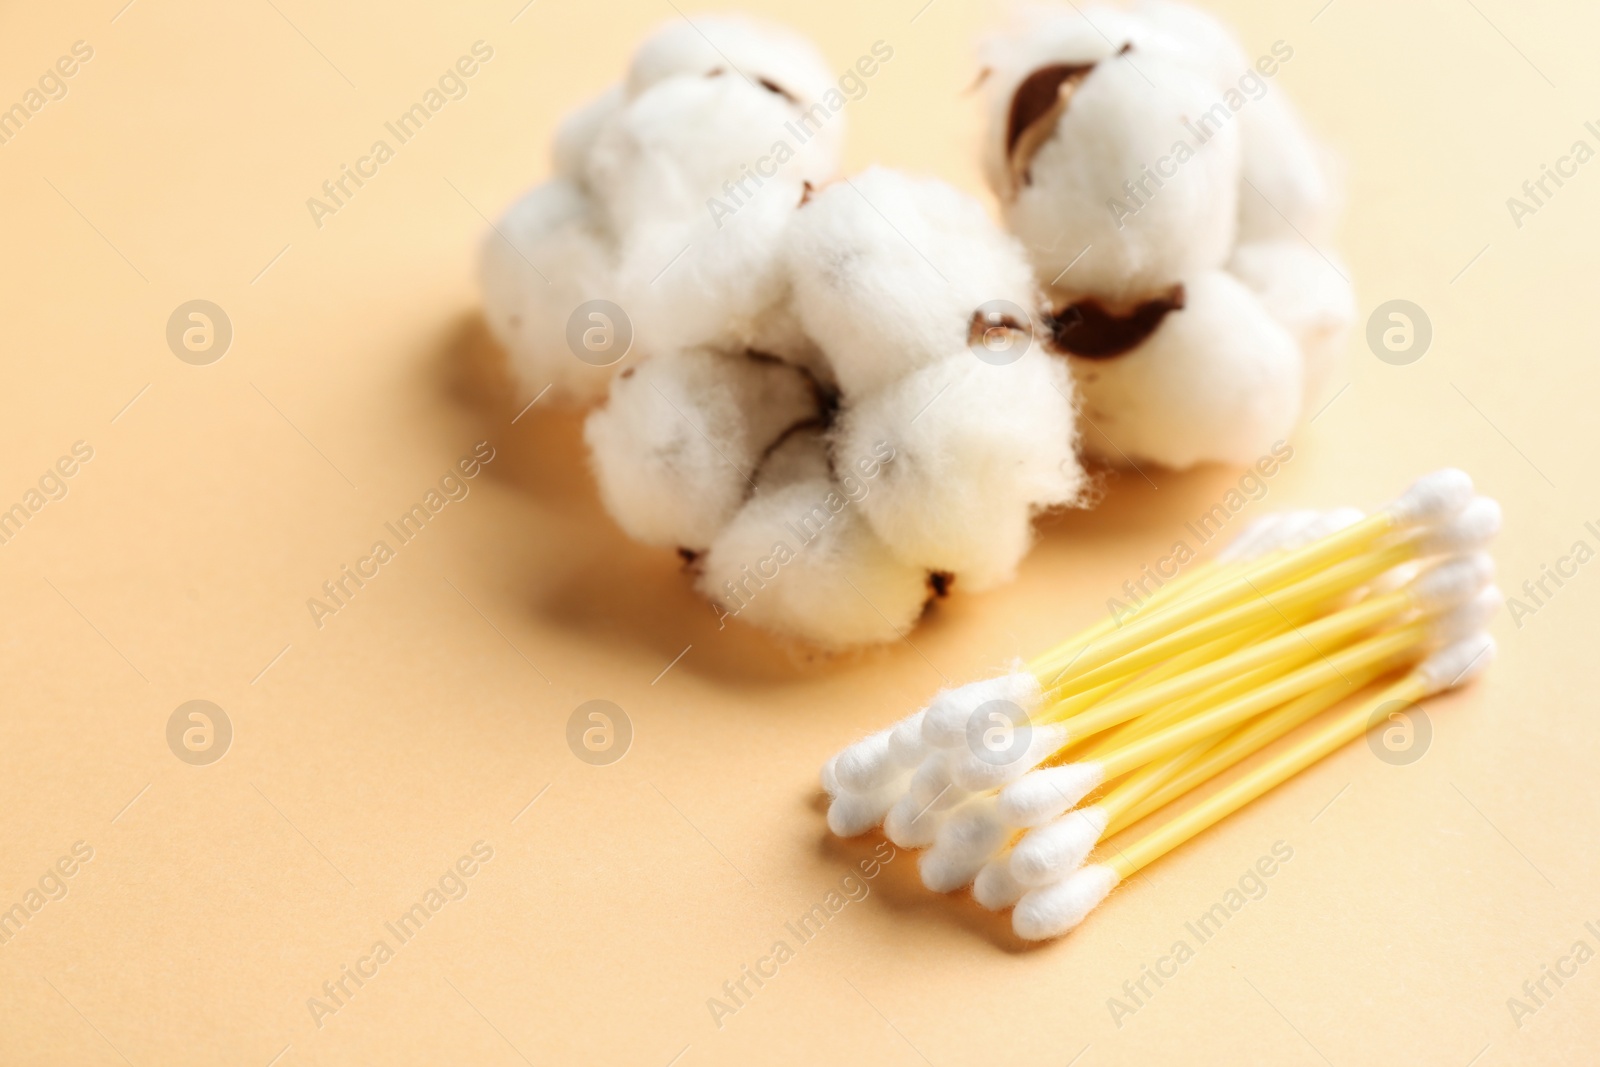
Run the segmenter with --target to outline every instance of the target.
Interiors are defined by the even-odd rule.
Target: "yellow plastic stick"
[[[1430,629],[1421,621],[1390,630],[1319,659],[1255,690],[1125,745],[1100,760],[1106,779],[1112,778],[1191,745],[1285,702],[1334,681],[1347,680],[1350,673],[1413,651],[1421,651]]]
[[[1232,782],[1138,840],[1121,847],[1104,863],[1122,879],[1126,878],[1366,732],[1373,713],[1388,703],[1398,701],[1410,706],[1428,694],[1427,681],[1415,671],[1371,697],[1362,701],[1295,745]]]
[[[1360,554],[1397,527],[1394,518],[1383,511],[1300,549],[1245,566],[1237,576],[1204,589],[1159,612],[1147,614],[1084,648],[1051,680],[1055,686],[1101,666],[1151,642],[1240,603],[1260,599],[1260,595],[1309,574],[1316,574]]]
[[[1353,688],[1363,687],[1393,667],[1382,663],[1351,674],[1349,685],[1341,680],[1314,690],[1234,730],[1220,741],[1204,741],[1167,760],[1154,762],[1133,773],[1097,803],[1109,814],[1105,837],[1120,832],[1251,756],[1349,695]]]

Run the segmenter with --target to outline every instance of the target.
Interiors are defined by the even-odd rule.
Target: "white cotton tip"
[[[1482,551],[1468,555],[1447,559],[1423,571],[1414,578],[1409,587],[1410,595],[1419,608],[1430,613],[1448,611],[1472,600],[1494,579],[1496,568],[1492,557]]]
[[[1103,808],[1091,807],[1069,812],[1052,823],[1032,830],[1013,848],[1010,861],[1012,875],[1021,884],[1031,889],[1059,881],[1081,866],[1100,839],[1109,820]]]
[[[1063,294],[1093,295],[1113,305],[1143,300],[1198,272],[1223,267],[1236,233],[1241,167],[1239,129],[1213,87],[1182,64],[1136,43],[1130,51],[1101,60],[1086,75],[1066,75],[1031,108],[1018,97],[1011,114],[1033,115],[1013,142],[1011,188],[998,190],[1007,224],[1024,242],[1038,278]],[[1186,121],[1210,132],[1198,148]]]
[[[1168,312],[1149,336],[1130,350],[1098,359],[1073,355],[1070,361],[1092,427],[1084,435],[1085,447],[1109,463],[1120,465],[1146,460],[1179,470],[1209,461],[1249,467],[1276,451],[1283,456],[1284,443],[1300,416],[1303,378],[1300,354],[1294,341],[1241,283],[1222,271],[1197,273],[1184,283],[1182,309]],[[1071,354],[1081,328],[1057,328],[1054,344]]]
[[[1415,669],[1427,683],[1429,694],[1434,694],[1463,685],[1478,676],[1495,658],[1497,647],[1495,640],[1486,633],[1478,633],[1456,642],[1434,653]]]
[[[922,728],[924,741],[933,748],[950,749],[965,743],[970,723],[979,707],[995,702],[1006,702],[1016,707],[1023,716],[1029,716],[1042,702],[1043,694],[1039,681],[1031,672],[1021,669],[1020,660],[1010,673],[941,691],[934,697],[925,711]]]
[[[1318,537],[1317,531],[1323,519],[1323,514],[1314,510],[1302,509],[1289,513],[1275,532],[1275,536],[1267,547],[1271,551],[1292,550],[1310,543]]]
[[[583,182],[590,153],[601,131],[621,109],[625,100],[624,88],[617,84],[564,118],[555,132],[552,144],[552,160],[556,174],[576,181]]]
[[[782,25],[735,14],[697,14],[690,18],[672,18],[640,45],[628,70],[626,85],[629,97],[636,97],[667,78],[735,76],[767,92],[791,99],[801,111],[815,104],[836,85],[826,59],[808,39]],[[815,112],[807,129],[814,129],[819,117],[827,118],[827,125],[843,119]]]
[[[794,306],[806,330],[827,355],[844,396],[860,398],[937,359],[960,353],[967,363],[984,366],[968,349],[975,312],[999,300],[1015,307],[1016,330],[1006,331],[1016,345],[1028,344],[1028,331],[1039,317],[1032,271],[1020,243],[993,223],[981,203],[943,182],[876,167],[818,191],[798,211],[786,237],[787,261],[792,276]]]
[[[1347,361],[1347,342],[1356,317],[1355,295],[1346,269],[1337,259],[1291,234],[1287,239],[1241,245],[1234,252],[1227,268],[1257,295],[1268,314],[1296,340],[1305,362],[1304,408],[1312,412],[1326,402]]]
[[[1339,187],[1331,168],[1332,156],[1309,135],[1298,113],[1281,88],[1273,86],[1251,100],[1240,111],[1242,186],[1239,196],[1239,242],[1278,240],[1321,243],[1327,238],[1339,208]]]
[[[935,844],[919,858],[919,868],[925,885],[934,892],[950,892],[971,883],[985,864],[1004,846],[1011,832],[995,815],[993,798],[982,798],[964,806],[952,814],[939,829]]]
[[[1034,724],[1014,729],[997,718],[992,725],[977,731],[977,739],[969,745],[952,750],[951,776],[957,787],[977,792],[1001,789],[1032,770],[1066,744],[1070,736],[1067,728],[1060,724]]]
[[[928,848],[934,844],[939,830],[954,809],[936,807],[920,802],[909,792],[897,800],[886,815],[883,824],[885,836],[898,847],[910,849]]]
[[[1001,817],[1009,826],[1027,828],[1043,826],[1074,807],[1104,781],[1103,766],[1097,762],[1086,761],[1033,770],[1005,787],[999,795],[998,808]]]
[[[1224,563],[1254,559],[1265,553],[1257,548],[1264,544],[1286,517],[1285,513],[1270,513],[1254,519],[1226,546],[1217,554],[1216,562]]]
[[[1454,468],[1444,468],[1420,477],[1396,500],[1386,507],[1385,511],[1398,523],[1407,524],[1437,523],[1450,518],[1462,511],[1476,497],[1472,478],[1464,471]]]
[[[1499,609],[1501,593],[1492,584],[1479,591],[1477,595],[1439,615],[1430,628],[1430,638],[1437,647],[1446,647],[1471,637],[1484,630]]]
[[[797,369],[774,362],[693,349],[647,359],[614,380],[607,404],[591,413],[584,429],[603,505],[630,537],[647,544],[704,551],[743,505],[764,452],[794,425],[818,416],[818,400],[810,381]]]
[[[1029,940],[1045,940],[1063,935],[1081,923],[1088,914],[1104,900],[1118,881],[1116,873],[1104,865],[1090,865],[1073,872],[1060,882],[1028,891],[1019,901],[1013,914],[1013,930],[1019,937]]]
[[[891,808],[903,795],[908,775],[902,775],[870,792],[862,793],[842,791],[833,797],[829,807],[827,819],[830,830],[839,837],[854,837],[880,824]]]
[[[1066,365],[1038,346],[1006,365],[990,365],[963,347],[846,407],[837,431],[836,455],[891,454],[860,505],[876,533],[904,560],[931,570],[955,574],[958,589],[985,590],[1009,581],[1034,540],[1033,519],[1045,510],[1079,504],[1088,480],[1077,459],[1072,379]]]
[[[837,796],[842,790],[835,772],[835,767],[838,755],[828,758],[821,768],[819,777],[821,786],[826,794],[831,797]]]
[[[884,730],[869,736],[847,747],[837,755],[835,765],[836,776],[843,789],[855,792],[870,792],[907,770],[891,758],[889,751],[890,730]]]
[[[788,279],[783,260],[784,233],[796,215],[807,182],[821,182],[835,174],[838,160],[819,137],[794,147],[794,156],[776,164],[773,145],[788,139],[798,112],[782,98],[730,74],[722,77],[669,78],[628,103],[601,131],[588,157],[587,179],[618,241],[618,302],[631,317],[641,342],[652,352],[703,344],[732,348],[749,344],[762,320],[788,296]]]
[[[485,237],[479,253],[478,271],[486,325],[506,351],[524,403],[550,388],[549,401],[586,406],[600,400],[625,354],[606,351],[618,335],[604,316],[584,324],[578,338],[586,359],[580,359],[569,340],[569,322],[581,306],[593,300],[617,300],[614,242],[581,185],[559,177],[534,188],[513,204]]]
[[[904,564],[882,543],[862,517],[848,490],[828,477],[826,450],[819,434],[805,429],[789,434],[767,458],[756,477],[757,489],[710,544],[710,549],[700,560],[696,587],[728,616],[827,650],[900,640],[918,620],[930,595],[926,571]]]
[[[1015,905],[1026,890],[1012,875],[1008,856],[1002,853],[989,861],[981,868],[973,882],[973,896],[980,905],[988,910],[999,911]]]
[[[1503,519],[1502,507],[1492,498],[1477,496],[1452,516],[1425,530],[1418,543],[1424,553],[1459,553],[1481,548],[1489,543],[1500,531]]]
[[[890,730],[889,739],[889,757],[901,767],[912,768],[917,767],[928,754],[928,747],[922,737],[922,726],[925,708],[903,719]]]

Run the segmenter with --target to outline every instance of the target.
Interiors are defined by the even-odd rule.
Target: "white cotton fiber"
[[[1104,781],[1103,768],[1098,762],[1086,761],[1034,770],[1004,788],[999,795],[998,810],[1001,818],[1013,827],[1025,828],[1042,826],[1074,807]]]
[[[995,749],[987,749],[983,743],[966,745],[952,750],[951,777],[957,786],[975,792],[1000,789],[1013,782],[1051,756],[1067,742],[1068,730],[1060,724],[1033,724],[1015,731],[1022,736],[1015,743],[1000,741]]]
[[[880,537],[902,558],[932,570],[954,573],[962,589],[984,590],[1009,580],[1033,541],[1032,519],[1044,510],[1078,504],[1087,480],[1076,458],[1071,379],[1064,362],[1038,348],[1005,365],[992,365],[965,351],[940,359],[847,408],[838,429],[837,455],[863,454],[878,442],[888,442],[895,452],[862,501],[863,511]]]
[[[924,807],[934,810],[946,810],[964,802],[970,795],[969,791],[956,787],[951,777],[951,752],[933,751],[919,764],[908,785],[908,795],[917,805],[919,810]]]
[[[824,473],[785,482],[764,469],[757,477],[758,489],[712,542],[696,587],[729,614],[772,631],[830,649],[898,640],[914,625],[930,595],[926,571],[900,562],[873,532],[845,491]],[[784,469],[801,466],[781,458],[784,453],[802,449],[826,466],[822,442],[814,433],[795,433],[773,455]]]
[[[1471,681],[1492,663],[1497,653],[1497,644],[1489,634],[1479,633],[1456,642],[1434,653],[1416,669],[1427,683],[1430,694],[1461,686]]]
[[[1460,513],[1477,498],[1473,481],[1467,473],[1457,468],[1442,468],[1422,476],[1412,483],[1403,494],[1383,509],[1397,523],[1404,525],[1419,525],[1443,523]]]
[[[1019,243],[994,225],[979,202],[940,181],[874,168],[820,190],[798,211],[787,239],[787,257],[793,279],[795,307],[806,329],[829,358],[841,390],[849,398],[862,397],[939,358],[966,352],[975,311],[988,302],[1008,301],[1032,319],[1036,302],[1033,276]]]
[[[927,848],[934,843],[939,829],[949,816],[952,809],[932,807],[925,803],[920,803],[908,793],[899,798],[887,813],[883,823],[885,836],[899,848]]]
[[[869,792],[883,785],[906,770],[889,757],[889,729],[869,736],[847,747],[838,754],[835,765],[835,775],[843,789],[856,792]]]
[[[1242,185],[1239,196],[1239,238],[1242,243],[1279,239],[1321,242],[1328,237],[1338,206],[1338,195],[1326,152],[1312,140],[1283,90],[1274,85],[1261,98],[1250,100],[1239,112],[1242,152]]]
[[[919,766],[928,753],[928,747],[922,737],[922,724],[925,714],[924,708],[902,720],[891,729],[888,745],[889,757],[905,768]]]
[[[765,452],[788,428],[816,416],[816,398],[808,379],[796,369],[778,363],[693,349],[647,359],[616,378],[607,404],[591,413],[584,430],[604,506],[631,537],[646,544],[704,550],[730,520],[752,490],[755,472]]]
[[[903,792],[906,776],[902,775],[868,792],[862,793],[843,791],[834,796],[829,806],[827,819],[830,830],[841,838],[857,836],[878,825]]]
[[[1032,157],[1028,182],[1002,204],[1009,227],[1025,242],[1039,279],[1061,294],[1091,294],[1112,305],[1129,304],[1150,296],[1199,271],[1220,267],[1227,258],[1236,234],[1240,159],[1238,128],[1208,82],[1170,60],[1134,49],[1098,63],[1076,88],[1050,136]],[[1227,118],[1206,118],[1214,103]]]
[[[1345,267],[1336,257],[1297,238],[1244,244],[1236,249],[1227,269],[1255,293],[1269,315],[1289,332],[1301,349],[1305,370],[1304,406],[1307,411],[1313,411],[1328,399],[1345,370],[1347,342],[1356,317],[1355,295]]]
[[[1003,852],[988,861],[978,873],[973,884],[973,896],[982,907],[992,911],[998,911],[1016,904],[1026,890],[1011,874],[1009,856]]]
[[[1299,418],[1303,388],[1302,360],[1291,336],[1269,316],[1243,284],[1221,271],[1199,273],[1185,282],[1185,307],[1167,314],[1146,342],[1133,350],[1107,359],[1072,359],[1085,410],[1099,431],[1085,434],[1085,445],[1112,463],[1147,460],[1178,470],[1209,461],[1248,466],[1270,452],[1274,443],[1287,438]]]
[[[557,128],[552,143],[552,160],[556,174],[577,182],[585,180],[590,153],[601,131],[621,109],[626,99],[621,85],[611,87],[602,94],[568,115]]]
[[[1104,808],[1090,807],[1069,812],[1053,822],[1028,832],[1013,848],[1010,861],[1012,875],[1021,885],[1033,888],[1057,882],[1081,866],[1104,832],[1108,819]]]
[[[919,870],[926,887],[936,892],[949,892],[971,883],[981,869],[1006,843],[1010,832],[995,816],[993,798],[980,798],[965,805],[951,815],[940,828],[934,845],[919,858]]]
[[[1014,706],[1022,716],[1028,716],[1042,703],[1043,695],[1038,678],[1017,661],[1006,674],[943,690],[936,695],[924,712],[922,731],[926,744],[937,749],[951,749],[964,744],[972,717],[979,708],[992,702],[1003,702]]]
[[[1139,39],[1138,44],[1145,49],[1157,50],[1204,76],[1220,92],[1235,86],[1251,65],[1235,34],[1219,20],[1200,8],[1173,0],[1141,0],[1132,7],[1131,16],[1149,29],[1148,36]]]
[[[1503,520],[1503,512],[1497,501],[1489,497],[1476,496],[1449,518],[1441,520],[1424,530],[1418,540],[1419,550],[1426,553],[1456,553],[1469,552],[1483,548],[1499,533]]]
[[[669,20],[639,46],[628,69],[626,85],[629,97],[636,97],[666,79],[731,75],[769,93],[791,100],[801,113],[818,103],[837,84],[823,56],[810,41],[784,26],[735,14],[701,14]],[[808,130],[827,126],[814,115]]]
[[[1013,929],[1018,936],[1028,940],[1043,940],[1063,935],[1081,923],[1093,909],[1099,905],[1119,881],[1114,871],[1102,865],[1090,865],[1074,872],[1055,884],[1030,890],[1017,903],[1013,916]]]
[[[587,405],[603,396],[617,366],[597,367],[578,358],[568,341],[568,322],[580,305],[595,299],[616,299],[615,257],[610,238],[580,185],[559,177],[532,189],[511,206],[485,238],[479,252],[479,275],[485,319],[492,334],[508,352],[510,367],[526,400],[551,387],[551,400]]]

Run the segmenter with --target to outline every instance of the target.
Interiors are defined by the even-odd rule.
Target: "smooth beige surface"
[[[830,840],[815,796],[815,768],[853,735],[903,714],[947,680],[966,680],[1085,624],[1237,479],[1230,471],[1109,477],[1100,510],[1053,519],[1013,587],[947,602],[903,645],[843,662],[808,662],[739,627],[720,630],[669,554],[631,546],[598,509],[572,416],[517,412],[475,318],[471,260],[485,220],[546,171],[546,141],[559,115],[614,79],[640,36],[675,13],[671,0],[316,5],[299,0],[101,0],[0,9],[0,104],[9,105],[79,39],[94,55],[0,152],[6,222],[1,277],[0,506],[9,507],[80,440],[94,455],[0,552],[4,712],[0,735],[0,909],[20,901],[81,840],[94,854],[0,951],[0,1063],[57,1065],[1077,1063],[1592,1064],[1600,1051],[1600,962],[1564,960],[1579,940],[1600,952],[1595,627],[1600,618],[1600,564],[1585,566],[1519,627],[1501,615],[1502,661],[1471,694],[1430,705],[1432,748],[1405,768],[1353,746],[1151,869],[1064,942],[1028,949],[968,899],[931,896],[902,852],[807,944],[786,928],[875,851],[880,839]],[[1600,120],[1595,8],[1485,0],[1236,2],[1222,5],[1255,55],[1284,39],[1296,52],[1277,80],[1350,164],[1341,244],[1366,314],[1394,297],[1425,307],[1436,337],[1420,363],[1389,367],[1353,337],[1349,389],[1293,440],[1295,455],[1248,510],[1381,503],[1421,470],[1464,465],[1508,510],[1498,555],[1508,593],[1583,540],[1600,549],[1595,340],[1600,163],[1587,164],[1517,229],[1504,201]],[[963,0],[754,4],[814,35],[840,70],[882,38],[896,53],[850,112],[849,161],[920,168],[978,192],[969,43],[987,15]],[[304,203],[480,39],[494,52],[454,101],[319,230]],[[470,487],[319,630],[305,605],[482,440],[496,456]],[[636,734],[622,762],[592,768],[567,749],[567,717],[591,698],[624,707]],[[166,348],[172,309],[199,297],[224,307],[236,336],[220,363],[186,366]],[[166,747],[168,716],[194,698],[225,708],[236,734],[221,762],[190,767]],[[1294,855],[1203,945],[1187,928],[1278,842]],[[403,945],[387,928],[479,843],[493,856]],[[719,1029],[707,1004],[782,939],[794,953]],[[394,954],[319,1026],[307,1002],[384,939]],[[1184,939],[1195,952],[1130,1016],[1107,1002]],[[1518,1025],[1506,1001],[1556,965],[1577,972]]]

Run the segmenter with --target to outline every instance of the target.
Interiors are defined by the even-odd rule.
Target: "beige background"
[[[1518,1028],[1505,1002],[1600,922],[1594,642],[1600,568],[1586,568],[1520,629],[1500,617],[1503,660],[1471,694],[1430,706],[1433,746],[1418,764],[1392,768],[1356,745],[1149,871],[1068,940],[1029,950],[969,900],[926,894],[903,853],[719,1030],[706,1004],[876,845],[826,837],[813,778],[825,755],[931,693],[1085,624],[1232,482],[1228,471],[1109,478],[1102,508],[1053,521],[1013,587],[947,603],[903,645],[842,662],[809,662],[738,626],[720,632],[669,554],[631,546],[598,509],[573,419],[536,409],[517,422],[475,318],[471,259],[485,219],[546,172],[546,142],[558,116],[614,79],[641,35],[675,14],[673,0],[314,4],[299,0],[100,0],[0,10],[0,101],[8,105],[78,39],[95,55],[0,153],[6,253],[0,261],[0,506],[15,502],[79,439],[95,456],[0,554],[5,715],[0,730],[0,908],[18,901],[79,840],[95,854],[0,952],[0,1063],[17,1064],[985,1063],[1197,1062],[1502,1064],[1595,1062],[1600,963],[1591,962]],[[1564,553],[1600,515],[1593,357],[1600,163],[1588,165],[1518,230],[1504,201],[1600,118],[1593,5],[1517,5],[1505,0],[1236,0],[1219,4],[1256,55],[1281,38],[1296,50],[1277,80],[1349,162],[1349,212],[1340,240],[1367,313],[1393,297],[1425,307],[1436,339],[1420,363],[1389,367],[1352,338],[1350,386],[1295,442],[1296,454],[1252,510],[1381,502],[1423,469],[1457,463],[1507,505],[1499,555],[1507,591]],[[969,42],[989,14],[964,1],[751,3],[814,36],[841,70],[881,38],[896,52],[850,115],[849,159],[931,171],[978,193]],[[479,38],[495,49],[464,100],[453,103],[319,231],[304,203]],[[497,458],[425,532],[319,631],[304,604],[481,439]],[[494,858],[336,1014],[315,1026],[307,1002],[480,839]],[[1295,853],[1253,901],[1119,1029],[1106,1005],[1280,839]],[[236,329],[227,357],[206,368],[180,363],[163,340],[168,314],[195,297],[221,304]],[[199,697],[223,706],[237,731],[225,759],[204,768],[178,762],[164,740],[172,709]],[[599,697],[625,708],[637,736],[621,763],[581,764],[563,741],[572,709]]]

